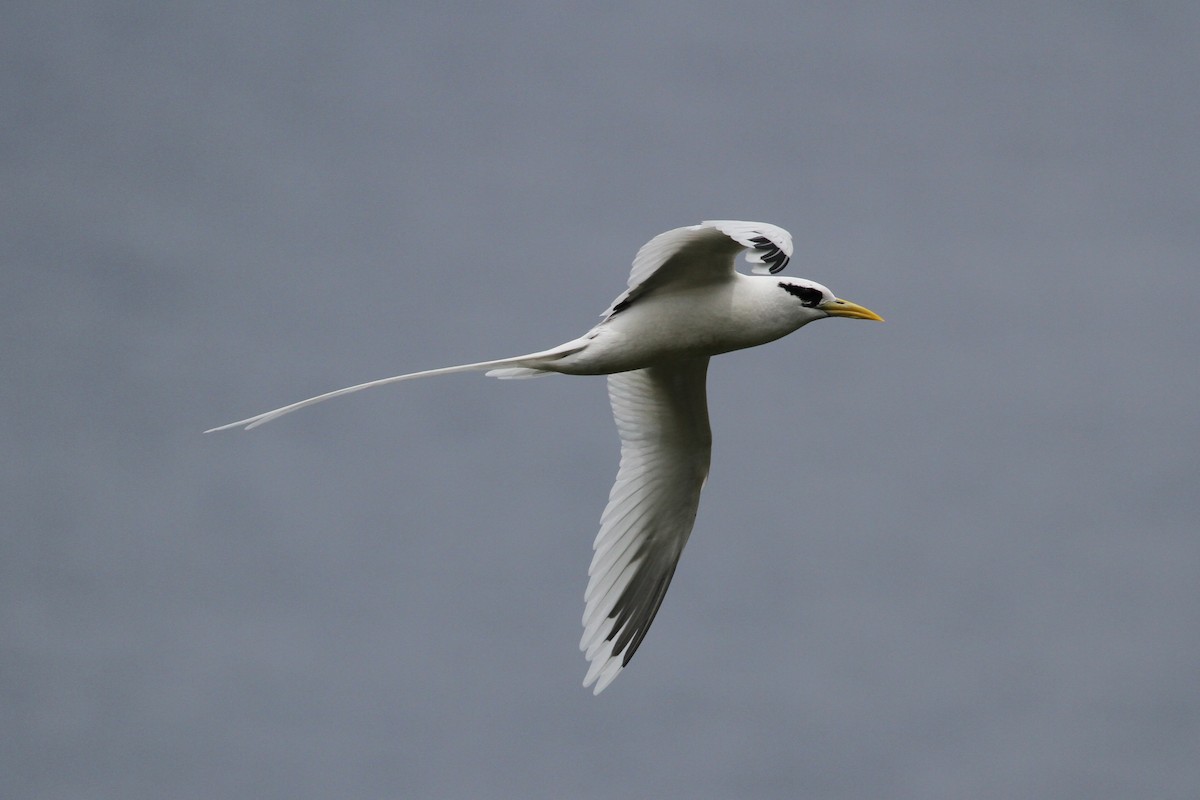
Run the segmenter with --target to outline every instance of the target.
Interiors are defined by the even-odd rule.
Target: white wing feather
[[[656,236],[640,248],[634,259],[626,291],[619,296],[601,316],[607,318],[641,294],[664,285],[683,282],[698,285],[727,278],[734,270],[734,258],[739,251],[751,248],[745,259],[754,266],[752,271],[758,274],[777,273],[785,267],[793,252],[791,236],[785,229],[765,223],[730,220],[717,220],[671,230]]]
[[[607,687],[633,656],[658,611],[695,520],[700,493],[708,473],[711,447],[705,388],[707,357],[675,364],[610,375],[608,381],[611,404],[622,444],[620,466],[594,545],[583,618],[584,631],[580,646],[590,664],[583,686],[595,685],[595,695]]]

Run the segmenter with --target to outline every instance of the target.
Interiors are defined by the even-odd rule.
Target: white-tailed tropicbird
[[[620,466],[593,546],[580,646],[591,665],[582,684],[598,694],[612,682],[634,655],[659,609],[693,525],[710,462],[711,438],[706,399],[706,372],[710,356],[774,341],[817,319],[833,316],[882,321],[873,311],[835,296],[826,286],[807,280],[774,275],[786,267],[792,254],[791,234],[777,226],[756,222],[721,220],[671,230],[654,237],[637,252],[626,289],[602,315],[602,321],[582,336],[550,349],[521,356],[410,373],[348,387],[213,429],[252,428],[309,405],[371,387],[418,378],[472,371],[503,379],[535,377],[548,374],[607,375],[610,400],[621,443]],[[746,249],[755,275],[743,275],[734,269],[735,255]]]

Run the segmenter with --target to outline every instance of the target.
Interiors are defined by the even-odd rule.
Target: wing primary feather
[[[609,375],[609,395],[622,444],[620,465],[594,546],[583,616],[584,633],[579,644],[590,664],[584,683],[598,693],[612,682],[635,654],[660,609],[682,551],[691,532],[710,459],[711,441],[706,402],[705,381],[708,358]]]
[[[675,572],[677,562],[670,567],[669,572],[658,580],[653,598],[649,602],[649,612],[637,626],[634,634],[634,627],[627,627],[624,635],[629,635],[628,641],[619,640],[613,645],[614,652],[623,652],[621,664],[623,668],[628,664],[644,639],[661,606],[663,600]]]

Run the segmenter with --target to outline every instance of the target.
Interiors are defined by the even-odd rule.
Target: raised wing
[[[709,470],[711,443],[705,384],[708,358],[609,375],[609,396],[622,445],[619,471],[596,538],[585,598],[584,631],[580,646],[590,664],[583,686],[594,684],[596,695],[611,683],[636,652],[662,602],[695,519],[701,490]]]
[[[734,258],[740,250],[751,249],[746,258],[757,274],[774,274],[785,268],[792,254],[792,242],[790,234],[782,228],[765,223],[729,220],[717,220],[671,230],[654,237],[639,250],[634,260],[627,288],[601,316],[606,318],[624,309],[639,296],[660,286],[680,282],[696,285],[727,279],[734,270]]]

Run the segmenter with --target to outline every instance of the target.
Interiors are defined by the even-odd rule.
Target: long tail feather
[[[553,371],[544,367],[565,356],[578,351],[587,343],[577,340],[546,351],[508,358],[427,370],[380,379],[336,390],[241,420],[205,430],[205,434],[240,427],[249,430],[297,410],[340,396],[375,387],[410,380],[449,374],[487,370],[489,375],[501,378],[526,377]]]

